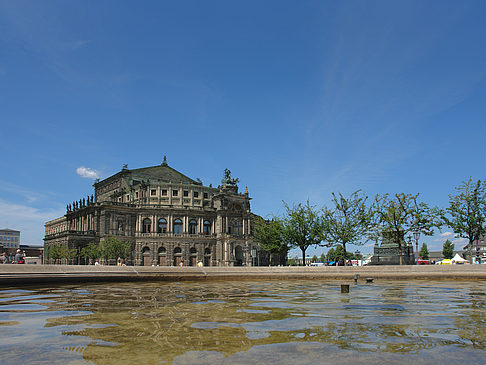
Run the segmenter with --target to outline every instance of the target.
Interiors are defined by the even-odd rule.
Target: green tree
[[[130,257],[131,251],[131,247],[130,243],[122,241],[114,237],[111,237],[104,240],[100,241],[101,253],[101,257],[102,257],[109,262],[109,260],[115,260],[118,258],[125,259]]]
[[[308,247],[321,244],[325,237],[325,231],[322,218],[319,214],[315,207],[310,205],[308,200],[305,205],[300,203],[291,207],[284,203],[284,206],[286,210],[286,215],[284,219],[284,241],[292,248],[300,248],[302,252],[302,257],[303,265],[306,266],[305,257],[305,253]]]
[[[294,258],[290,258],[288,261],[288,265],[291,266],[297,266],[298,258],[296,257]]]
[[[438,208],[431,208],[426,204],[418,201],[419,194],[414,195],[410,194],[398,193],[392,196],[387,194],[383,195],[377,195],[375,199],[375,212],[374,219],[375,225],[370,237],[376,240],[381,239],[386,239],[398,245],[400,265],[403,265],[403,251],[402,242],[405,242],[405,236],[410,232],[417,231],[427,235],[432,235],[435,227],[439,228],[442,223]]]
[[[447,240],[446,241],[443,246],[443,249],[442,253],[444,258],[447,259],[452,259],[452,258],[454,254],[454,245],[451,241]]]
[[[372,206],[367,205],[367,196],[359,190],[351,194],[347,199],[340,192],[339,195],[332,193],[333,208],[330,210],[326,208],[323,209],[324,225],[327,230],[327,239],[328,245],[342,245],[345,252],[347,244],[362,245],[366,242],[368,238],[366,234],[370,231],[372,226],[373,210]]]
[[[318,262],[318,258],[317,255],[314,255],[311,260],[311,262],[316,263],[314,262]]]
[[[338,245],[335,246],[334,257],[334,261],[338,261],[340,259],[344,262],[347,260],[355,259],[356,258],[354,254],[346,251],[344,250],[343,246],[338,244]]]
[[[419,252],[419,257],[423,260],[427,260],[429,257],[429,253],[427,245],[424,242]]]
[[[336,257],[336,254],[334,248],[330,248],[326,256],[326,260],[329,261],[335,261]]]
[[[58,260],[62,258],[62,250],[60,245],[53,245],[48,249],[49,257],[50,259],[54,260],[54,264],[57,264]]]
[[[92,264],[98,259],[102,256],[100,244],[95,242],[91,242],[86,246],[81,249],[81,255],[84,257],[89,259]]]
[[[481,237],[486,231],[485,223],[486,219],[486,183],[478,179],[475,183],[470,176],[469,181],[463,181],[456,189],[456,195],[449,195],[449,206],[443,216],[444,221],[446,225],[453,229],[454,233],[458,234],[460,237],[468,239],[469,245],[470,260],[472,261],[472,251],[473,243]]]
[[[277,217],[274,217],[270,220],[265,220],[261,219],[256,222],[254,231],[253,233],[255,242],[257,242],[261,249],[270,253],[270,265],[273,261],[273,255],[279,255],[280,259],[280,264],[283,264],[289,248],[287,244],[284,240],[284,226],[282,220]]]
[[[326,257],[324,253],[322,253],[319,259],[319,261],[324,263],[326,261]]]
[[[72,264],[74,259],[77,258],[78,254],[76,249],[74,248],[71,249],[67,247],[63,247],[63,251],[62,256],[66,259],[68,263]]]

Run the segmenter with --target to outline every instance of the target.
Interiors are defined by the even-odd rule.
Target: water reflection
[[[150,283],[91,284],[83,286],[62,286],[50,289],[14,290],[0,291],[0,327],[9,331],[0,331],[0,350],[6,359],[38,358],[36,350],[43,349],[42,361],[65,363],[72,361],[88,361],[96,364],[143,363],[200,363],[242,362],[291,363],[293,356],[287,352],[313,349],[332,362],[345,363],[358,356],[360,363],[383,361],[415,361],[419,363],[438,362],[446,352],[453,363],[456,348],[461,350],[460,362],[476,362],[484,357],[486,344],[485,283],[481,282],[451,284],[442,282],[386,283],[352,286],[350,294],[341,294],[339,284],[319,281],[274,281],[268,282]],[[298,360],[299,364],[316,362],[315,355],[304,352]],[[26,343],[32,343],[28,348],[18,346]]]

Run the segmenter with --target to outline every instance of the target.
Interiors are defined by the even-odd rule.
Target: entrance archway
[[[143,258],[142,262],[143,266],[151,266],[152,263],[151,256],[150,248],[146,246],[142,249],[142,258]]]
[[[182,251],[180,247],[176,247],[173,252],[173,264],[174,266],[178,266],[181,264],[182,260]]]
[[[158,249],[159,265],[160,266],[167,266],[167,258],[166,251],[165,247],[161,247]]]
[[[235,254],[234,252],[235,257],[235,261],[234,265],[237,266],[242,266],[243,262],[243,252],[242,247],[238,245],[238,246],[235,247]]]
[[[204,253],[204,266],[211,266],[211,252],[210,248],[205,248]]]
[[[192,247],[189,252],[190,252],[189,265],[192,266],[196,266],[197,264],[197,252],[196,248]]]

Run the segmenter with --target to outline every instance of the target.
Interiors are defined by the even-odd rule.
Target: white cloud
[[[439,242],[439,241],[441,242],[447,239],[452,240],[453,240],[456,238],[456,234],[453,232],[447,231],[449,232],[444,232],[434,237],[434,241]]]
[[[3,191],[9,193],[9,195],[17,195],[21,196],[30,203],[35,202],[45,197],[45,195],[35,191],[33,191],[28,188],[2,180],[0,180],[0,191]]]
[[[26,205],[8,202],[4,200],[0,199],[0,228],[9,228],[21,231],[21,244],[36,245],[43,245],[44,229],[45,222],[63,215],[66,212],[62,209],[51,209],[41,210],[37,208]]]
[[[70,42],[70,45],[72,49],[77,49],[82,47],[91,42],[90,40],[76,40],[78,41],[74,41]]]
[[[95,179],[99,178],[99,173],[95,170],[83,166],[76,168],[76,173],[82,177],[84,178],[88,178]]]

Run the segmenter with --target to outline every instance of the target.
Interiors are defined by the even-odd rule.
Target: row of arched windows
[[[165,247],[160,247],[157,251],[159,255],[166,255],[167,251]],[[176,247],[173,251],[173,255],[180,255],[182,254],[182,250],[180,247]],[[193,247],[189,249],[189,253],[191,256],[197,254],[197,249]],[[149,254],[150,252],[150,248],[146,246],[142,249],[142,254]],[[211,252],[210,248],[205,248],[204,251],[204,255],[209,255],[212,253]]]
[[[156,230],[157,233],[168,233],[168,226],[167,221],[164,217],[158,220]],[[175,234],[183,234],[183,225],[182,220],[177,218],[173,222],[172,232]],[[152,233],[152,222],[150,218],[145,218],[142,223],[142,233]],[[197,234],[197,228],[198,222],[194,219],[189,220],[188,233],[191,234]],[[206,220],[203,223],[203,233],[207,235],[211,234],[211,225],[210,221]]]

